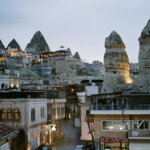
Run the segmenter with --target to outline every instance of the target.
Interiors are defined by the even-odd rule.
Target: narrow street
[[[62,129],[64,134],[63,138],[57,141],[54,142],[56,142],[54,146],[53,150],[74,150],[77,144],[78,145],[82,144],[82,141],[80,141],[80,128],[73,127],[73,120],[71,119],[67,120],[65,120],[63,121],[63,125]]]

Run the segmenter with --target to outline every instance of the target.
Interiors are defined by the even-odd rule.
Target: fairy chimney
[[[138,58],[139,68],[139,72],[138,77],[136,83],[137,86],[139,91],[144,92],[150,92],[150,76],[149,78],[150,74],[150,19],[148,22],[141,33],[141,36],[139,38],[139,53]]]
[[[121,91],[121,86],[128,83],[131,83],[132,81],[130,74],[130,69],[129,60],[127,54],[125,50],[125,46],[120,36],[114,30],[105,40],[105,45],[106,51],[104,56],[105,74],[104,80],[101,93],[110,93],[117,92]]]

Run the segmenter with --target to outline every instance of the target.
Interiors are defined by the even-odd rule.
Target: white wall
[[[129,150],[150,150],[150,143],[142,143],[136,142],[138,143],[129,143]]]
[[[28,125],[31,125],[39,123],[46,122],[47,120],[47,101],[43,100],[42,100],[39,102],[34,101],[36,102],[29,102],[28,113],[27,111],[28,115]],[[31,109],[34,108],[35,108],[35,121],[31,121]],[[44,118],[41,118],[41,107],[45,108],[44,109],[44,114],[45,114]]]
[[[2,145],[0,145],[0,150],[10,150],[10,143],[8,142]]]

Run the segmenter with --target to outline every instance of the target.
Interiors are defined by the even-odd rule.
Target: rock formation
[[[139,48],[140,46],[138,59],[139,67],[139,73],[136,83],[136,85],[139,91],[144,92],[150,92],[150,19],[148,22],[141,33],[141,36],[139,38]]]
[[[68,49],[66,50],[69,56],[72,56],[72,53],[70,48],[66,48]]]
[[[102,90],[102,93],[108,93],[117,92],[121,91],[121,86],[127,83],[131,83],[132,81],[129,71],[130,69],[129,60],[127,54],[125,50],[125,46],[120,36],[114,31],[105,39],[105,45],[106,51],[104,56],[105,74]]]
[[[16,49],[20,50],[20,46],[14,38],[9,44],[8,43],[7,49]]]
[[[5,46],[3,44],[1,40],[0,41],[0,50],[5,50]]]
[[[80,56],[78,52],[75,52],[74,56],[72,57],[74,58],[80,61],[81,61],[81,60]]]
[[[49,47],[45,39],[40,31],[37,31],[32,38],[30,42],[31,43],[28,43],[25,49],[27,52],[39,52],[39,53],[43,51],[50,51]]]

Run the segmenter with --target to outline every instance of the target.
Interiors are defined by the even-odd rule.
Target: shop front
[[[128,139],[124,138],[114,138],[103,137],[99,138],[96,138],[95,141],[96,150],[128,150]]]

